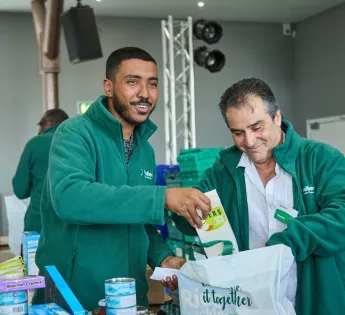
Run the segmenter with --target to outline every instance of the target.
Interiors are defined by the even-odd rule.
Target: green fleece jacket
[[[122,128],[121,123],[107,111],[107,97],[100,97],[90,107],[84,115],[72,118],[62,124],[55,134],[51,149],[48,172],[41,203],[41,211],[43,227],[36,256],[36,261],[41,273],[46,265],[55,265],[86,310],[97,308],[99,300],[104,299],[104,281],[110,278],[125,277],[136,278],[137,305],[148,305],[147,294],[146,268],[148,264],[153,268],[173,253],[162,239],[155,226],[164,224],[164,208],[166,187],[155,186],[155,155],[147,139],[156,131],[156,126],[149,120],[134,129],[134,147],[128,165],[126,165]],[[39,293],[34,300],[35,305],[42,302]]]
[[[289,122],[284,121],[282,127],[286,135],[285,143],[273,148],[273,154],[278,164],[293,177],[294,208],[299,212],[298,217],[289,221],[285,230],[272,235],[266,245],[284,244],[290,247],[297,263],[298,282],[296,300],[296,311],[298,315],[319,315],[332,314],[340,315],[345,313],[345,166],[345,158],[340,152],[327,145],[308,140],[297,135]],[[204,192],[216,189],[237,239],[240,250],[248,250],[249,240],[248,208],[245,184],[244,168],[237,168],[242,153],[235,146],[223,151],[220,158],[213,167],[205,172],[204,178],[197,188]],[[190,227],[181,217],[173,216],[178,228],[186,234],[195,235],[196,231]]]
[[[30,197],[30,204],[27,210],[24,221],[24,231],[35,231],[40,233],[42,228],[40,212],[40,203],[44,182],[47,174],[49,153],[52,140],[58,125],[56,125],[48,129],[42,134],[31,139],[26,145],[22,154],[14,177],[12,181],[14,194],[20,199],[25,199]]]

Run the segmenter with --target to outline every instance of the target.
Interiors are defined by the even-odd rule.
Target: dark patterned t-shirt
[[[133,148],[134,141],[133,140],[133,133],[130,138],[131,139],[125,140],[124,138],[124,145],[126,160],[126,164],[128,164]]]

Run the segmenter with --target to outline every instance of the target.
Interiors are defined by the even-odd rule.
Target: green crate
[[[182,187],[181,186],[180,173],[178,172],[166,172],[164,176],[165,176],[166,184],[168,188]]]
[[[197,171],[191,171],[189,172],[181,172],[180,175],[180,180],[184,180],[199,179],[203,177],[204,172],[202,170],[201,172]]]
[[[200,171],[204,171],[212,166],[219,157],[219,152],[224,148],[198,148],[194,149],[182,149],[177,159],[181,172]]]
[[[218,156],[220,151],[221,151],[225,148],[221,147],[217,147],[215,148],[197,148],[181,149],[180,152],[180,156],[191,155],[197,155],[201,156],[208,155],[208,156],[212,155],[216,155]]]
[[[196,171],[203,172],[209,168],[212,167],[218,158],[219,157],[213,157],[198,161],[193,161],[177,162],[179,163],[180,171],[183,172],[189,172]]]
[[[186,181],[181,181],[181,187],[184,188],[192,188],[196,186],[197,186],[200,181],[201,180],[188,180]]]
[[[181,186],[182,187],[193,187],[197,185],[202,179],[203,175],[203,172],[184,172],[180,174]]]

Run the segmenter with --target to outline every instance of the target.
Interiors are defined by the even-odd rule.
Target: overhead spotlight
[[[194,35],[199,39],[204,41],[209,44],[213,44],[218,42],[222,36],[223,32],[221,25],[214,21],[206,21],[202,19],[195,21],[193,28]]]
[[[202,1],[200,1],[197,3],[199,7],[203,7],[204,6],[204,2]]]
[[[211,51],[207,49],[208,48],[204,46],[197,48],[194,52],[194,57],[195,61],[198,65],[207,69],[208,70],[212,73],[217,72],[221,70],[225,64],[225,57],[223,53],[218,50],[213,50]]]

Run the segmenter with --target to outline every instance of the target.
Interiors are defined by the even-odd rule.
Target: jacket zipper
[[[297,189],[296,194],[297,194],[296,199],[296,201],[294,203],[294,209],[296,209],[297,211],[300,199],[300,191],[301,191],[300,187],[296,178],[290,174],[292,177],[295,183]]]
[[[130,254],[130,233],[130,226],[131,225],[127,224],[128,242],[128,252],[127,269],[127,276],[131,275],[130,274],[131,265]],[[126,170],[126,183],[129,187],[130,182],[129,179],[129,170],[128,168],[129,160],[127,165],[126,158],[126,154],[124,146],[124,140],[122,140],[122,145],[123,157]]]
[[[127,227],[128,235],[128,254],[127,273],[129,277],[131,269],[131,252],[130,254],[131,248],[131,226],[129,223]],[[128,165],[126,162],[126,154],[124,148],[124,142],[122,146],[123,150],[124,160],[125,161],[126,169],[127,181],[126,181],[128,186],[130,185],[129,170],[129,164],[133,155],[134,152],[136,151],[137,147],[134,147],[131,153],[131,155],[128,161]]]
[[[235,179],[235,178],[231,172],[229,172],[234,181],[236,189],[237,198],[238,208],[238,213],[240,221],[240,236],[241,246],[243,249],[245,245],[244,238],[244,229],[243,224],[244,226],[243,217],[241,211],[241,205],[240,198],[241,194],[240,194],[238,185]]]

